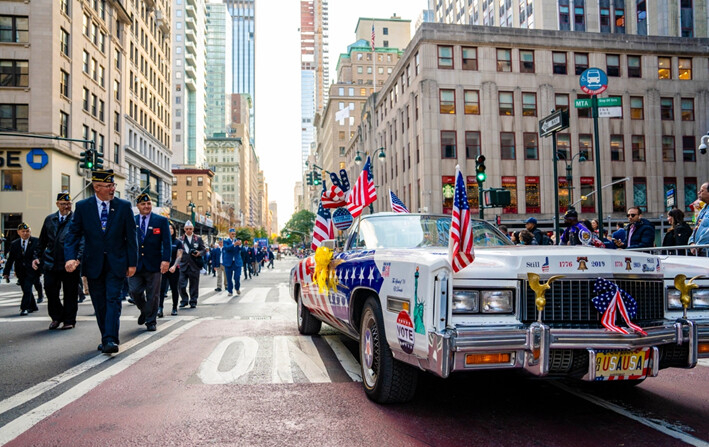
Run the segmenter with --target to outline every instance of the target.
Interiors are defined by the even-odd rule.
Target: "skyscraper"
[[[234,71],[232,93],[247,94],[251,97],[250,132],[253,139],[255,132],[254,122],[255,118],[253,106],[255,97],[255,0],[224,0],[233,19],[232,40],[232,66]]]
[[[206,102],[207,111],[206,116],[206,135],[211,138],[216,133],[226,133],[231,117],[230,96],[232,89],[233,70],[232,65],[232,19],[225,4],[218,0],[210,0],[207,4],[207,63],[206,86],[207,97]]]

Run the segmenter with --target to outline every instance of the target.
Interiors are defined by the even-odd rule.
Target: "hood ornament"
[[[535,302],[538,313],[538,322],[542,323],[542,311],[544,310],[546,303],[545,295],[546,291],[550,289],[553,282],[563,277],[563,275],[556,275],[552,276],[543,284],[540,283],[540,276],[535,273],[527,273],[529,285],[535,291]]]
[[[704,275],[699,275],[692,278],[687,281],[686,275],[682,274],[678,274],[674,279],[674,287],[681,292],[680,299],[684,309],[684,313],[683,318],[687,319],[687,310],[691,302],[691,291],[699,287],[694,281]]]

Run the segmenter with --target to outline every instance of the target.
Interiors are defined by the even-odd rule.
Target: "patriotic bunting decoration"
[[[311,250],[315,250],[321,246],[323,240],[334,239],[335,235],[333,222],[332,222],[330,210],[325,208],[321,199],[318,210],[313,230],[313,234],[311,246]]]
[[[374,202],[377,198],[377,193],[374,185],[370,157],[368,156],[363,169],[349,194],[347,207],[353,218],[357,218],[361,213],[364,207]]]
[[[629,320],[637,315],[637,304],[635,299],[615,284],[602,278],[598,278],[594,284],[594,292],[598,295],[591,299],[594,306],[602,315],[601,324],[610,331],[625,334],[630,334],[627,330],[615,324],[616,316],[619,311],[628,327],[638,334],[647,335],[644,330]]]
[[[389,190],[390,196],[390,202],[392,211],[396,213],[409,213],[409,211],[402,201],[397,197],[393,191]]]
[[[474,253],[472,227],[470,219],[470,211],[466,192],[466,188],[463,176],[458,166],[456,166],[456,178],[452,217],[449,236],[449,260],[455,273],[464,268],[474,260]]]
[[[323,190],[321,197],[321,203],[323,207],[327,209],[336,208],[342,207],[347,205],[346,195],[343,191],[340,186],[333,184],[329,190]]]

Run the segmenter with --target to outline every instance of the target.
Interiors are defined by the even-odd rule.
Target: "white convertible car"
[[[693,368],[699,357],[709,357],[709,279],[674,280],[679,273],[689,278],[709,273],[695,261],[680,262],[676,256],[665,265],[660,257],[637,252],[586,247],[513,246],[503,234],[484,221],[473,220],[476,259],[461,272],[453,274],[447,255],[450,216],[384,213],[365,216],[349,230],[344,246],[323,264],[310,257],[303,260],[291,271],[290,293],[297,302],[299,332],[311,335],[319,332],[322,321],[358,341],[364,389],[370,399],[382,403],[407,401],[413,397],[420,369],[444,377],[455,371],[518,368],[536,376],[561,376],[590,381],[614,381],[631,385],[658,374],[659,370],[668,367]],[[331,280],[326,283],[312,280],[316,267]],[[619,332],[603,326],[604,321]]]

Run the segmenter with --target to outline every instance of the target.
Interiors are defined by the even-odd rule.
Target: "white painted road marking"
[[[228,384],[236,381],[242,376],[251,371],[255,365],[256,355],[258,351],[258,344],[255,339],[248,337],[232,337],[222,340],[207,358],[201,364],[197,376],[206,384]],[[218,367],[228,347],[234,343],[240,343],[244,346],[239,352],[239,356],[233,368],[227,371],[219,371]]]
[[[243,304],[250,303],[266,303],[266,298],[271,288],[269,287],[256,287],[246,292],[238,302]]]
[[[358,382],[362,382],[360,364],[340,340],[339,336],[331,335],[323,337],[330,346],[343,368],[352,380]]]
[[[234,297],[229,295],[228,295],[226,291],[221,291],[223,292],[218,292],[203,301],[203,304],[220,304],[227,303]]]

